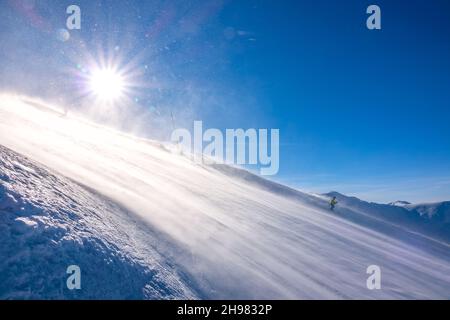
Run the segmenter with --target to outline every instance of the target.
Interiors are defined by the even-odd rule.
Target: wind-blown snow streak
[[[0,144],[24,155],[90,189],[79,187],[73,189],[73,198],[84,197],[84,192],[92,192],[112,201],[96,210],[83,212],[83,216],[94,214],[109,220],[108,207],[123,207],[124,221],[134,215],[136,220],[146,222],[139,227],[132,223],[122,222],[116,236],[120,240],[124,233],[140,247],[130,253],[130,259],[141,256],[139,265],[160,271],[161,284],[167,283],[167,291],[147,296],[180,296],[206,298],[450,298],[450,257],[448,244],[422,238],[420,248],[391,234],[382,233],[381,227],[371,229],[370,224],[358,223],[326,210],[323,199],[298,192],[297,197],[288,197],[278,190],[273,191],[261,182],[250,183],[215,167],[198,165],[183,156],[171,153],[157,143],[129,136],[73,117],[65,117],[46,106],[3,95],[0,100]],[[382,290],[371,291],[366,288],[366,268],[373,264],[380,265],[382,272]],[[79,247],[79,259],[83,261],[83,247]],[[117,244],[117,252],[128,252]],[[111,244],[115,233],[109,230]],[[152,278],[142,276],[142,283]],[[1,259],[7,253],[2,248]],[[149,234],[146,248],[145,234]],[[59,201],[53,209],[58,211]]]

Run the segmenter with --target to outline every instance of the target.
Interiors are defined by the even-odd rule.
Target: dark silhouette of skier
[[[331,199],[330,204],[330,209],[333,211],[335,207],[335,205],[339,202],[336,200],[336,196],[335,196]]]

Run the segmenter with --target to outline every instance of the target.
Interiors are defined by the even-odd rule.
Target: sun
[[[100,100],[112,102],[117,99],[121,97],[124,93],[125,87],[125,83],[124,79],[118,72],[113,69],[109,68],[99,69],[94,71],[91,75],[89,83],[90,83],[90,89],[94,95],[96,95]]]

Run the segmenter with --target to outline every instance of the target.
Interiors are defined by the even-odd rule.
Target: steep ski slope
[[[66,263],[83,265],[90,250],[98,250],[128,258],[114,274],[116,279],[136,282],[123,297],[129,297],[138,286],[154,289],[147,297],[250,298],[450,298],[450,257],[448,244],[418,236],[421,246],[396,236],[395,232],[383,233],[383,222],[378,222],[377,227],[363,215],[353,221],[327,210],[325,200],[255,178],[241,178],[219,167],[195,165],[185,157],[168,152],[157,144],[129,136],[71,117],[66,118],[38,104],[25,102],[5,95],[0,100],[0,144],[41,163],[53,172],[40,169],[44,186],[45,176],[53,175],[62,181],[72,180],[76,182],[72,188],[54,188],[56,192],[79,203],[77,216],[98,216],[93,221],[112,221],[105,233],[90,223],[78,224],[77,218],[70,222],[77,236],[81,236],[86,229],[103,244],[102,233],[109,235],[106,244],[91,249],[75,241],[75,253]],[[2,266],[1,274],[7,271],[6,282],[13,283],[14,277],[26,279],[33,276],[35,269],[22,265],[22,259],[14,259],[15,263]],[[11,175],[19,169],[23,158],[16,156],[19,168],[1,169],[5,187],[26,200],[34,188],[11,189],[15,184]],[[366,287],[366,268],[374,263],[382,268],[382,290],[369,291]],[[48,205],[50,216],[69,217],[72,210],[51,197],[43,199]],[[155,270],[159,282],[154,282],[140,268]],[[31,221],[24,227],[28,236],[38,237]],[[97,285],[86,282],[82,288],[94,296]],[[1,260],[11,259],[12,252],[1,246]],[[47,279],[42,279],[42,295],[52,288]],[[40,242],[42,251],[53,243],[44,237]],[[134,262],[138,270],[135,281],[129,268]],[[103,292],[110,290],[110,281],[99,279],[104,285]],[[85,207],[80,198],[93,198]],[[3,287],[2,298],[9,295],[8,287]],[[129,249],[121,245],[128,236]],[[36,252],[25,253],[33,259]],[[118,274],[127,269],[122,279]],[[109,228],[116,224],[117,232]],[[50,227],[57,222],[47,221]],[[22,292],[27,288],[25,279]]]
[[[182,280],[182,270],[173,268],[170,257],[162,257],[155,248],[157,243],[164,241],[164,237],[154,232],[148,227],[143,227],[141,222],[108,199],[71,181],[63,176],[52,173],[33,162],[1,146],[0,148],[0,299],[10,299],[33,298],[37,299],[88,298],[170,299],[175,298],[193,298],[197,297]],[[66,268],[72,264],[78,264],[83,271],[82,278],[82,290],[69,291],[66,286]]]

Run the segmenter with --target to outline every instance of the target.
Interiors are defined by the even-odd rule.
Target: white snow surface
[[[197,165],[185,156],[169,151],[161,144],[129,135],[91,123],[75,116],[64,117],[58,110],[42,103],[9,95],[0,95],[0,164],[0,299],[58,298],[157,299],[271,299],[327,299],[358,298],[363,299],[450,298],[450,243],[392,223],[384,217],[374,217],[362,209],[338,204],[335,213],[328,209],[328,197],[304,193],[260,178],[245,171],[222,165]],[[69,291],[65,286],[67,265],[78,264],[82,272],[82,290]],[[379,265],[382,271],[382,290],[368,290],[366,286],[368,265]]]

